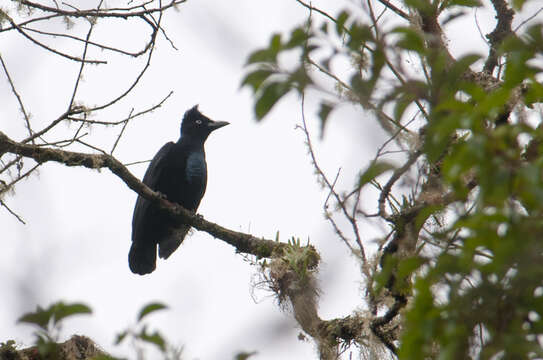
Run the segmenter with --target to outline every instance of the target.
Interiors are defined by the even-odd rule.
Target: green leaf
[[[241,86],[250,86],[255,93],[267,78],[274,73],[272,70],[264,69],[258,69],[254,71],[249,73],[248,73],[242,81]]]
[[[276,33],[272,35],[268,48],[262,49],[255,51],[250,55],[248,59],[247,64],[261,63],[275,63],[277,58],[277,54],[282,50],[281,35]]]
[[[254,355],[258,354],[256,353],[258,352],[254,351],[249,353],[247,352],[239,352],[239,353],[235,355],[234,359],[237,360],[246,360],[253,356]]]
[[[255,113],[257,120],[261,120],[273,107],[281,97],[282,97],[291,90],[290,86],[284,82],[271,82],[265,86],[261,93],[257,95],[257,100],[255,104]]]
[[[275,62],[275,56],[273,52],[268,49],[260,49],[262,50],[257,50],[250,54],[250,55],[247,61],[247,64],[251,64],[265,62]]]
[[[375,162],[372,162],[368,168],[360,175],[358,183],[358,189],[362,188],[365,185],[371,181],[378,176],[384,173],[384,172],[392,170],[396,168],[393,164],[385,161],[379,161]]]
[[[391,31],[400,35],[400,39],[397,43],[398,46],[404,49],[414,51],[420,54],[424,54],[426,52],[425,43],[423,39],[423,35],[411,28],[407,27],[397,27]]]
[[[163,352],[167,351],[166,350],[166,342],[162,336],[157,330],[153,333],[147,333],[146,328],[143,328],[138,337],[141,340],[149,343],[154,344]]]
[[[453,21],[466,15],[467,13],[463,11],[459,11],[461,12],[449,13],[442,21],[441,19],[441,24],[443,28],[446,24],[447,24]]]
[[[514,0],[512,1],[514,9],[520,12],[523,6],[528,0]]]
[[[140,321],[146,316],[151,313],[160,310],[167,309],[167,306],[161,303],[156,302],[158,303],[151,303],[145,306],[141,309],[139,314],[137,320]]]
[[[531,82],[525,95],[526,103],[529,107],[533,108],[533,104],[536,103],[543,102],[543,85],[537,82]]]
[[[472,7],[478,7],[482,6],[482,5],[479,0],[450,0],[446,2],[446,6],[443,8],[447,8],[455,6]]]
[[[291,33],[291,36],[289,40],[285,45],[285,49],[290,49],[303,45],[306,41],[308,37],[306,33],[303,28],[297,27],[299,28],[295,28]]]
[[[288,77],[288,83],[297,88],[301,94],[306,86],[312,82],[310,78],[307,73],[306,68],[302,65],[294,71],[292,71],[290,75]]]
[[[270,40],[270,44],[269,49],[276,54],[282,49],[282,47],[281,34],[277,33],[275,34],[273,34]]]
[[[328,117],[330,113],[334,108],[334,106],[324,102],[323,101],[320,105],[320,109],[318,115],[321,121],[320,131],[320,135],[322,139],[324,134],[325,126],[327,122]]]
[[[62,302],[58,302],[53,304],[46,309],[44,309],[38,306],[36,312],[25,314],[17,320],[20,322],[28,323],[36,325],[45,330],[47,330],[47,326],[51,321],[55,324],[67,317],[79,314],[88,314],[92,312],[89,307],[81,303],[65,304]]]
[[[53,320],[55,324],[67,317],[80,314],[91,314],[92,310],[87,305],[80,303],[69,304],[65,304],[59,301],[54,307]]]
[[[358,25],[357,23],[353,23],[350,28],[349,33],[349,38],[347,42],[347,46],[354,51],[359,51],[365,42],[373,39],[371,30],[368,26],[364,25]]]
[[[52,308],[44,309],[38,306],[35,312],[25,314],[18,319],[18,323],[19,322],[27,323],[36,325],[45,330],[47,329],[47,326],[52,318],[53,312]]]
[[[110,355],[104,354],[100,354],[100,355],[93,356],[93,357],[89,359],[93,360],[124,360],[121,358],[116,358]]]
[[[41,358],[48,358],[55,359],[59,358],[57,351],[58,351],[58,345],[53,339],[48,336],[43,336],[37,333],[37,338],[36,345]]]
[[[416,217],[415,222],[415,229],[420,229],[424,224],[428,218],[432,215],[436,214],[443,209],[443,206],[433,205],[434,206],[429,205],[420,210]]]
[[[128,331],[124,331],[122,332],[117,334],[115,341],[115,345],[119,345],[126,337],[128,335]]]
[[[438,2],[430,2],[430,0],[405,0],[406,5],[416,9],[422,13],[425,14],[435,14],[437,10],[436,7]]]
[[[477,54],[467,54],[458,59],[453,64],[446,72],[446,80],[443,81],[449,86],[453,88],[453,92],[456,88],[461,80],[462,82],[463,75],[470,67],[473,64],[481,58],[481,56]]]
[[[336,18],[336,22],[335,23],[336,27],[336,31],[339,36],[343,35],[345,31],[345,24],[349,17],[349,13],[347,11],[343,10]]]
[[[423,258],[419,257],[410,257],[405,259],[404,259],[399,262],[397,273],[397,277],[400,278],[408,277],[422,265],[426,262]]]

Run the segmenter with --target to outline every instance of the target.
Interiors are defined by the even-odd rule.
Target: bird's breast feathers
[[[206,175],[206,164],[204,154],[203,152],[193,152],[187,157],[186,168],[186,181],[192,184],[196,182],[201,182]]]

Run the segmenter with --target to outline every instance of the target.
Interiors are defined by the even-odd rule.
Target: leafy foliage
[[[23,315],[19,320],[19,322],[31,324],[38,327],[38,331],[35,332],[36,338],[35,345],[40,356],[44,357],[57,358],[60,356],[58,339],[62,323],[68,318],[80,314],[88,314],[92,313],[91,309],[87,306],[81,303],[66,304],[63,302],[57,302],[44,309],[38,306],[36,311]],[[167,309],[166,305],[156,302],[152,302],[142,307],[138,314],[136,324],[120,332],[116,337],[115,344],[119,345],[129,337],[138,351],[143,354],[143,348],[142,344],[151,344],[157,347],[164,356],[164,358],[173,359],[181,359],[181,350],[171,347],[166,340],[158,330],[150,331],[148,325],[142,321],[152,313],[161,310]],[[3,351],[14,350],[13,343],[8,341],[7,343],[0,346],[0,355]],[[116,359],[106,354],[99,355],[99,359]]]
[[[138,321],[141,321],[144,317],[153,312],[165,309],[167,309],[167,306],[161,303],[154,302],[147,305],[142,308],[138,316]]]
[[[410,0],[404,2],[419,18],[383,32],[383,25],[371,15],[364,19],[350,10],[341,11],[335,17],[321,11],[324,19],[319,24],[312,13],[305,29],[297,28],[289,35],[298,39],[286,47],[276,34],[267,48],[256,51],[249,59],[248,73],[242,85],[249,86],[255,94],[255,115],[261,120],[291,88],[303,95],[309,89],[324,90],[316,113],[323,133],[336,107],[344,100],[372,111],[393,140],[408,148],[407,162],[401,168],[383,158],[381,148],[372,163],[362,167],[353,189],[342,197],[328,180],[330,194],[336,195],[337,207],[356,228],[361,217],[351,216],[346,210],[354,197],[372,185],[380,192],[377,215],[393,229],[386,237],[379,266],[371,266],[364,256],[360,257],[370,291],[369,307],[380,307],[379,297],[390,295],[395,301],[384,316],[375,320],[375,324],[387,323],[397,316],[406,296],[413,299],[404,316],[397,354],[402,359],[438,358],[442,359],[479,358],[541,358],[543,351],[538,339],[543,335],[543,244],[540,239],[543,235],[543,134],[538,116],[530,117],[527,109],[537,109],[543,99],[543,69],[540,56],[543,51],[543,28],[541,24],[531,25],[521,33],[507,35],[507,16],[513,11],[503,2],[493,2],[499,18],[487,60],[479,53],[471,53],[455,58],[448,52],[437,17],[444,12],[482,6],[479,1],[444,1]],[[418,164],[420,186],[415,185],[400,200],[393,197],[391,187],[401,177],[407,178],[412,164]],[[280,53],[296,50],[301,54],[299,63],[291,71],[282,67]],[[421,77],[403,68],[404,58],[419,59]],[[351,71],[336,72],[332,63],[339,58],[351,59]],[[323,75],[335,83],[336,99],[330,100],[330,90],[322,87]],[[397,348],[382,330],[374,332],[393,353]],[[384,186],[377,181],[391,170],[395,170]],[[476,71],[485,60],[492,73]],[[520,10],[527,1],[513,1],[514,8]],[[294,74],[304,73],[303,81],[294,81]],[[497,57],[500,67],[496,70],[492,65],[493,57]],[[416,120],[417,133],[407,127]],[[416,142],[397,139],[402,134]],[[463,16],[461,12],[448,14],[454,18]],[[337,230],[339,237],[348,242],[341,230]],[[418,161],[415,152],[421,150],[422,157]]]
[[[19,322],[22,322],[36,325],[43,330],[47,331],[50,325],[56,326],[65,318],[80,314],[88,314],[92,313],[91,309],[87,306],[81,303],[66,304],[62,302],[58,302],[45,309],[38,306],[36,311],[25,314],[19,318]]]
[[[126,340],[124,339],[130,338],[137,344],[142,342],[152,344],[154,345],[166,356],[170,350],[167,341],[159,331],[150,331],[147,324],[143,323],[144,318],[157,311],[167,309],[167,306],[158,302],[151,302],[141,308],[137,317],[137,321],[135,325],[119,333],[114,344],[120,344]]]
[[[41,357],[57,357],[58,346],[57,341],[58,333],[60,330],[62,321],[70,317],[81,314],[92,314],[91,310],[87,305],[80,303],[65,304],[64,302],[57,302],[44,309],[38,306],[35,312],[27,313],[20,317],[18,321],[24,323],[31,324],[39,328],[35,333],[36,339],[36,346]]]

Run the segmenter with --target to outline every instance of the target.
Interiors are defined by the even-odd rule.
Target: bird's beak
[[[208,123],[208,128],[211,132],[212,131],[225,126],[230,124],[228,123],[230,122],[222,121],[212,121]]]

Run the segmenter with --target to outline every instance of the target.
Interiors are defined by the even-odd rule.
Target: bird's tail
[[[130,270],[135,274],[144,275],[150,273],[154,271],[156,266],[156,243],[152,242],[134,241],[131,246],[128,257]]]
[[[163,259],[167,259],[180,245],[184,239],[191,227],[187,225],[182,225],[182,226],[174,229],[168,236],[164,238],[159,241],[159,257]]]

